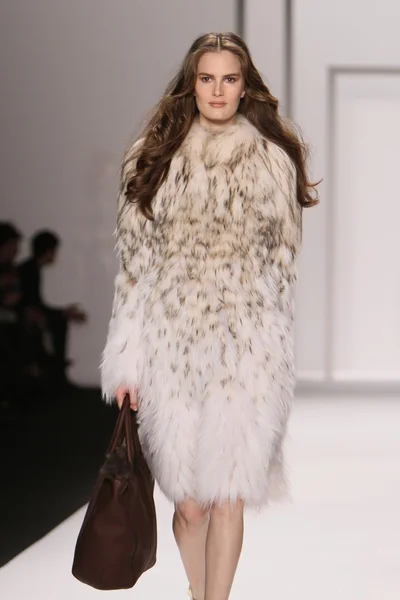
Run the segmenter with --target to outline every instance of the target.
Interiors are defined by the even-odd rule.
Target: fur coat
[[[163,493],[172,501],[179,502],[190,496],[204,505],[242,498],[248,507],[259,509],[286,492],[283,445],[294,387],[293,326],[293,290],[296,278],[296,259],[301,241],[301,209],[296,196],[296,169],[286,153],[277,145],[265,139],[243,115],[237,115],[236,122],[220,133],[212,132],[195,120],[186,138],[172,160],[168,176],[153,199],[154,223],[141,216],[136,203],[126,203],[122,189],[118,210],[117,245],[121,268],[116,280],[112,316],[101,366],[103,396],[111,403],[116,387],[122,384],[139,389],[138,419],[140,439],[145,457]]]

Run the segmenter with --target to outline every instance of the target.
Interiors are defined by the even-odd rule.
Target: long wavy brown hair
[[[280,116],[278,108],[279,102],[271,93],[254,65],[247,45],[237,34],[229,33],[210,33],[197,38],[190,48],[178,73],[167,87],[165,92],[140,136],[142,142],[137,153],[135,171],[128,173],[122,184],[126,189],[126,196],[129,201],[138,203],[141,211],[148,219],[153,220],[152,199],[167,176],[173,155],[178,150],[189,131],[198,111],[194,94],[198,64],[202,55],[208,52],[230,51],[239,58],[244,79],[245,96],[240,102],[238,112],[242,114],[258,129],[261,134],[284,149],[296,166],[297,174],[297,197],[301,207],[311,207],[318,203],[317,184],[309,181],[306,168],[307,150],[293,124]],[[126,154],[122,167],[123,172],[135,153],[131,148]]]

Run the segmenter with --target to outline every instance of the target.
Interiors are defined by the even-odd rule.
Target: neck
[[[215,121],[208,119],[202,114],[200,112],[199,118],[199,122],[202,127],[212,132],[216,132],[216,133],[225,131],[229,126],[236,123],[236,113],[233,117],[226,121],[220,121],[222,120]]]

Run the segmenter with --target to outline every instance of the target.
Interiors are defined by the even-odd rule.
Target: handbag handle
[[[130,409],[130,398],[129,394],[126,394],[121,408],[118,417],[112,437],[108,451],[108,453],[114,453],[119,445],[120,445],[125,437],[127,457],[129,464],[133,465],[133,459],[141,452],[136,424],[132,428],[132,422],[133,416]]]

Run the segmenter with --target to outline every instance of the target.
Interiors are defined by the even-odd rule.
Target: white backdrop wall
[[[320,186],[321,206],[304,212],[304,241],[299,263],[299,282],[297,290],[297,333],[296,355],[298,380],[305,385],[340,386],[391,385],[400,383],[400,272],[396,234],[400,217],[397,187],[397,164],[400,153],[400,38],[398,34],[400,19],[400,4],[395,0],[384,0],[378,4],[373,0],[338,0],[329,3],[318,0],[288,0],[280,2],[261,0],[246,0],[246,37],[250,44],[254,40],[255,54],[266,76],[291,110],[291,115],[300,126],[305,140],[312,146],[311,175],[314,179],[324,178]],[[289,87],[284,85],[288,73],[291,77]]]
[[[45,294],[49,302],[59,304],[77,300],[88,310],[90,322],[82,328],[71,328],[70,354],[77,362],[71,374],[75,381],[87,384],[98,384],[98,365],[110,314],[116,263],[113,252],[118,169],[123,150],[150,108],[158,99],[192,41],[199,34],[215,30],[236,30],[236,0],[169,0],[165,2],[158,0],[67,0],[2,0],[0,7],[0,87],[2,91],[1,144],[1,219],[12,219],[28,237],[39,228],[50,228],[59,233],[63,241],[58,264],[48,271],[45,280]]]
[[[400,215],[398,198],[397,165],[399,156],[400,112],[400,4],[395,0],[383,0],[378,4],[373,0],[338,0],[328,3],[317,0],[293,0],[293,117],[299,123],[314,147],[313,175],[317,178],[323,177],[321,207],[305,212],[304,246],[300,264],[297,322],[298,326],[297,357],[299,379],[342,384],[348,382],[386,384],[400,381],[400,272],[396,233]]]
[[[287,2],[283,0],[245,0],[244,31],[244,36],[252,54],[253,60],[273,95],[281,101],[281,109],[283,113],[287,112],[287,54]]]

